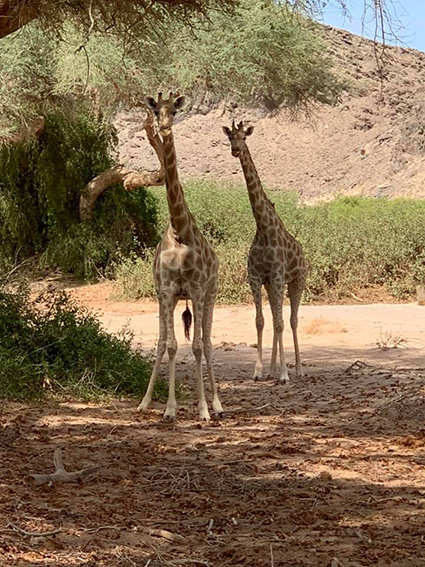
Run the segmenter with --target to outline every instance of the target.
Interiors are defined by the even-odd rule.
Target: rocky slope
[[[231,156],[228,143],[221,130],[221,125],[229,125],[232,119],[246,121],[256,126],[249,145],[262,180],[269,186],[275,186],[282,190],[297,190],[304,201],[331,197],[336,194],[349,195],[358,194],[380,197],[412,196],[425,198],[425,53],[401,47],[387,47],[385,51],[384,79],[381,81],[377,65],[377,54],[372,42],[344,31],[331,28],[324,28],[329,42],[329,51],[334,59],[337,72],[347,80],[348,88],[336,106],[317,105],[310,114],[294,118],[285,111],[276,116],[265,115],[258,111],[246,111],[226,101],[207,113],[204,108],[182,119],[174,128],[181,178],[206,178],[243,182],[239,161]],[[116,123],[118,129],[120,160],[134,168],[156,169],[157,162],[141,127],[142,119],[135,113],[118,115]]]

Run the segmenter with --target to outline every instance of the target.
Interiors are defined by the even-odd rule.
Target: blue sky
[[[391,11],[393,15],[396,13],[399,23],[396,27],[396,33],[402,42],[389,41],[389,43],[397,43],[425,51],[425,0],[387,0],[388,6],[392,3]],[[371,12],[367,13],[364,30],[362,33],[362,17],[364,10],[365,0],[347,0],[347,5],[351,15],[351,20],[343,16],[336,0],[332,0],[331,5],[323,10],[323,22],[333,26],[348,30],[354,33],[368,37],[373,37],[374,31],[374,25]],[[371,4],[370,0],[366,3]]]

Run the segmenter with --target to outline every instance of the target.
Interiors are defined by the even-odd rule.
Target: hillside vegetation
[[[425,201],[401,199],[390,200],[354,197],[342,197],[333,201],[312,206],[299,204],[296,193],[282,193],[269,191],[269,195],[288,230],[302,243],[309,266],[309,273],[303,301],[321,300],[337,301],[375,286],[382,286],[397,299],[405,299],[415,295],[417,286],[425,281]],[[193,182],[187,184],[185,191],[187,202],[205,236],[213,243],[219,259],[219,288],[218,301],[222,303],[250,302],[252,298],[246,275],[246,260],[250,244],[255,233],[255,224],[246,189],[240,186],[207,182]],[[118,265],[116,272],[118,290],[124,298],[155,297],[152,270],[152,251],[147,251],[142,258],[128,258]],[[160,232],[169,218],[164,190],[155,189],[160,211]]]

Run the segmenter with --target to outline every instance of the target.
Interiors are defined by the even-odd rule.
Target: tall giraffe
[[[291,308],[290,324],[292,329],[296,362],[296,376],[301,377],[303,373],[300,357],[297,333],[299,304],[305,283],[306,269],[302,246],[285,228],[272,203],[264,191],[246,142],[246,137],[251,135],[254,129],[251,125],[245,129],[241,121],[236,128],[234,121],[231,129],[223,126],[223,132],[230,140],[232,156],[240,158],[252,209],[258,227],[248,255],[248,277],[256,308],[257,348],[257,360],[254,373],[254,380],[261,379],[263,370],[262,353],[262,344],[264,324],[264,317],[262,311],[262,295],[261,291],[263,284],[268,296],[272,313],[274,329],[272,355],[269,375],[274,378],[276,371],[277,348],[279,345],[280,361],[280,383],[286,383],[289,379],[283,348],[283,321],[282,308],[285,284],[287,284]]]
[[[195,368],[198,393],[198,411],[201,420],[209,420],[210,416],[205,396],[202,368],[202,352],[204,352],[213,397],[212,404],[215,413],[221,415],[223,411],[219,398],[212,365],[212,355],[211,332],[213,311],[217,290],[218,261],[215,253],[199,230],[194,219],[187,206],[178,176],[177,163],[172,128],[175,114],[184,105],[184,97],[177,97],[171,92],[168,100],[164,100],[159,92],[158,101],[151,97],[146,99],[147,106],[155,113],[163,142],[166,190],[170,219],[162,240],[156,250],[153,266],[154,276],[159,305],[159,314],[160,326],[156,360],[145,396],[137,409],[146,412],[151,402],[154,385],[166,349],[169,357],[169,395],[164,416],[164,420],[174,420],[176,416],[175,377],[176,354],[178,346],[174,330],[174,310],[179,299],[192,300],[194,315],[194,333],[192,347],[196,363]],[[191,316],[188,307],[183,315],[186,334],[188,338]]]

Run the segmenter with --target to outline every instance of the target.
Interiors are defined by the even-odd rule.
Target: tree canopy
[[[149,32],[155,31],[155,27],[166,21],[169,16],[186,22],[194,14],[207,14],[211,9],[218,8],[225,10],[231,9],[237,2],[236,0],[0,0],[0,39],[16,31],[34,19],[39,20],[44,28],[53,31],[58,31],[65,21],[69,20],[87,30],[104,33],[114,33],[131,36],[144,35],[145,30]]]
[[[239,4],[239,0],[0,0],[0,39],[16,31],[34,19],[38,19],[46,30],[59,31],[64,22],[68,20],[90,32],[113,33],[123,36],[136,38],[154,32],[158,26],[167,22],[169,17],[187,23],[194,14],[207,16],[212,9],[230,11]],[[396,0],[364,0],[365,15],[370,13],[375,21],[375,35],[377,40],[384,41],[386,34],[394,33],[393,26],[397,19]],[[276,0],[275,4],[286,5],[305,14],[316,16],[329,4],[338,5],[343,12],[349,14],[347,0]],[[265,0],[266,5],[272,0]]]

